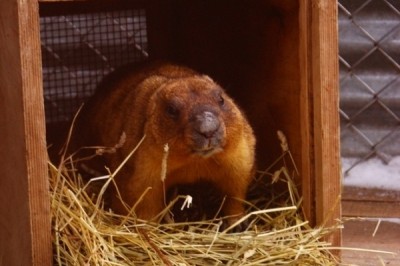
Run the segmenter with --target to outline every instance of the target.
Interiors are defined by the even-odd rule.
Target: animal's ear
[[[209,81],[214,83],[214,81],[207,75],[202,75],[202,79],[203,78]]]

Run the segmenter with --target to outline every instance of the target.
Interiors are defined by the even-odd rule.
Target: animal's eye
[[[166,108],[166,112],[169,117],[170,115],[170,117],[175,119],[179,117],[180,113],[180,111],[178,107],[176,105],[172,104],[168,104]]]

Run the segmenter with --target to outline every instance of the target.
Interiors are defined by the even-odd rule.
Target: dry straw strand
[[[68,169],[64,164],[57,168],[50,163],[49,168],[50,176],[54,250],[54,263],[60,265],[225,265],[336,265],[337,261],[329,251],[334,248],[324,241],[325,236],[335,231],[337,227],[312,229],[302,215],[301,200],[291,173],[285,161],[285,157],[292,161],[288,148],[274,164],[281,165],[277,174],[262,174],[264,180],[269,176],[274,176],[275,182],[284,182],[287,186],[287,192],[273,195],[267,190],[257,198],[245,203],[248,207],[248,213],[230,228],[242,222],[248,222],[247,230],[239,233],[231,233],[228,228],[220,232],[223,220],[219,217],[209,220],[194,222],[168,223],[146,223],[135,218],[133,206],[131,215],[121,216],[103,208],[102,200],[107,186],[112,185],[113,178],[120,169],[108,175],[95,178],[89,182],[102,182],[106,183],[95,197],[87,195],[86,186],[74,169]],[[174,203],[179,201],[172,201],[159,217],[166,217]],[[280,138],[281,142],[287,141],[283,134]],[[185,200],[187,196],[179,196]],[[270,179],[263,183],[270,183]]]

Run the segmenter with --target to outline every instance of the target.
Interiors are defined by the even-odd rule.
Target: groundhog
[[[104,147],[102,156],[96,156],[92,161],[85,162],[85,167],[102,173],[107,167],[111,172],[115,171],[142,139],[143,141],[114,178],[118,189],[111,192],[111,209],[119,214],[127,214],[130,210],[126,206],[133,207],[138,218],[152,221],[165,207],[164,192],[175,185],[205,181],[214,184],[226,198],[222,209],[223,215],[228,217],[228,225],[232,224],[244,214],[243,201],[254,172],[255,152],[255,139],[252,129],[243,113],[221,87],[209,77],[198,73],[186,67],[165,63],[153,63],[134,69],[129,67],[112,74],[104,80],[93,97],[85,104],[78,115],[72,131],[71,147],[77,152],[75,156],[88,156],[81,152],[88,149],[80,147]]]

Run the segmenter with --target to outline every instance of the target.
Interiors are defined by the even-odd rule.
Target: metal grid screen
[[[44,92],[46,119],[47,123],[63,122],[69,121],[84,100],[92,95],[96,87],[103,77],[117,67],[132,62],[138,62],[147,58],[147,30],[145,9],[127,10],[55,16],[41,16],[40,21],[40,26],[42,53]]]
[[[353,167],[371,157],[375,156],[388,163],[393,156],[400,155],[400,1],[396,0],[339,0],[339,27],[340,79],[341,101],[340,105],[342,157],[355,157],[352,164],[343,169],[345,173],[349,172]]]

